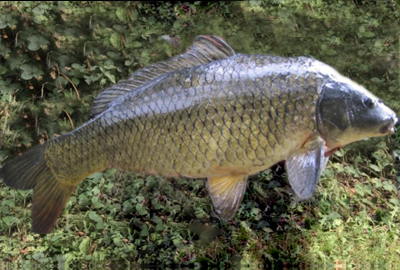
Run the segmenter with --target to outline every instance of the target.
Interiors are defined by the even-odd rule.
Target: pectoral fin
[[[228,176],[209,177],[207,183],[207,188],[209,192],[211,198],[216,212],[218,216],[222,219],[227,220],[232,218],[236,212],[243,198],[246,189],[247,183],[247,176],[243,175],[226,175]]]
[[[319,137],[309,142],[301,149],[292,155],[286,160],[286,164],[289,181],[294,191],[301,201],[310,198],[313,194],[318,183],[321,174],[328,161],[329,157],[324,157],[325,142]]]

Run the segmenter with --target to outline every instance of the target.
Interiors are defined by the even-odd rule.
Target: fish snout
[[[383,124],[380,130],[380,133],[385,134],[394,134],[395,132],[395,126],[398,121],[398,119],[395,113],[392,113],[388,118],[383,121]]]

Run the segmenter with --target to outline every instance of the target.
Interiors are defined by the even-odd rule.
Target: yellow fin
[[[46,234],[51,231],[77,184],[72,183],[70,184],[59,181],[53,174],[51,170],[46,164],[45,153],[46,143],[35,147],[0,168],[0,176],[6,185],[14,188],[26,190],[33,189],[32,226],[34,232],[41,234]]]
[[[209,192],[211,198],[216,212],[218,216],[222,219],[226,220],[232,218],[236,212],[243,198],[246,189],[247,183],[247,175],[224,175],[226,176],[209,177],[207,183],[207,188]]]

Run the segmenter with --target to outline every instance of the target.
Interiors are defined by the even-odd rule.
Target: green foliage
[[[31,233],[30,214],[32,192],[12,190],[0,184],[0,261],[19,268],[60,265],[64,268],[91,267],[110,269],[117,264],[129,267],[146,264],[155,266],[201,268],[281,269],[285,267],[314,266],[331,269],[339,262],[348,269],[360,269],[360,265],[381,265],[386,269],[398,269],[399,243],[399,199],[400,175],[396,173],[394,163],[400,168],[400,131],[393,138],[376,139],[352,145],[336,153],[325,171],[315,197],[308,202],[296,203],[291,200],[289,187],[279,166],[252,178],[239,212],[232,221],[224,222],[215,218],[203,181],[182,179],[170,180],[153,176],[145,177],[111,170],[93,175],[79,185],[52,233],[43,237]],[[23,2],[0,2],[0,163],[32,146],[72,130],[88,120],[91,102],[101,89],[124,78],[140,68],[183,52],[198,34],[221,35],[237,52],[271,54],[286,56],[309,55],[331,65],[347,76],[365,86],[396,111],[400,111],[398,82],[399,76],[398,63],[399,29],[394,23],[399,21],[400,14],[394,1],[313,1],[267,0],[269,1],[119,2],[63,2],[59,1]]]

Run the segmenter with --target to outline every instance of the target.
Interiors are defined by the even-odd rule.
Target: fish
[[[271,55],[253,55],[236,53],[220,36],[203,36],[195,37],[192,44],[185,53],[136,71],[131,77],[105,89],[95,98],[91,110],[91,119],[75,130],[33,147],[4,165],[0,170],[0,177],[7,186],[24,190],[33,189],[32,220],[32,229],[34,233],[47,234],[52,230],[65,205],[78,184],[91,174],[113,168],[168,177],[206,178],[206,186],[217,216],[224,220],[231,219],[237,211],[245,193],[249,177],[267,169],[280,161],[285,161],[288,179],[295,195],[301,200],[311,198],[330,155],[342,146],[367,138],[393,134],[398,120],[396,114],[379,99],[362,86],[342,75],[331,66],[310,57],[283,57]]]

